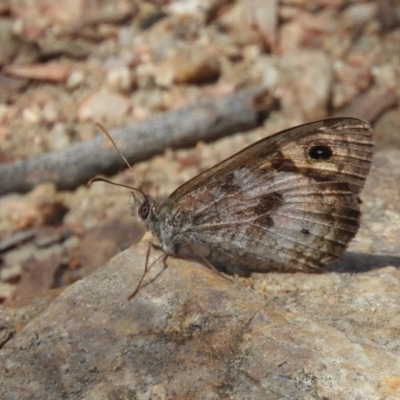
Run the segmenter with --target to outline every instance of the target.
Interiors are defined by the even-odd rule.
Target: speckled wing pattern
[[[261,140],[194,178],[176,190],[169,198],[172,205],[171,212],[179,216],[180,223],[179,230],[184,240],[180,252],[181,256],[205,259],[214,266],[233,272],[266,272],[271,270],[294,271],[314,271],[339,258],[359,228],[360,218],[360,201],[358,197],[369,171],[373,154],[373,143],[370,125],[366,122],[351,118],[332,118],[292,128]]]

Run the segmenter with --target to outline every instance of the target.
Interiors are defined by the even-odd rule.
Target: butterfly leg
[[[231,282],[233,281],[231,278],[220,271],[214,266],[202,255],[201,254],[201,258],[204,263],[205,263],[208,268],[219,276]]]
[[[149,259],[152,248],[156,250],[162,251],[161,247],[150,242],[147,250],[145,262],[145,267],[142,275],[135,289],[132,294],[127,299],[130,300],[137,295],[138,292],[144,287],[156,280],[165,270],[168,266],[166,262],[168,256],[167,254],[163,254],[154,261],[149,265]],[[143,285],[144,277],[149,273],[151,269],[162,257],[162,262],[163,266],[162,270],[156,274],[157,275]]]
[[[149,243],[146,254],[144,271],[135,289],[132,294],[128,296],[128,300],[130,300],[138,293],[140,289],[145,276],[147,274],[148,270],[148,263],[151,250],[153,243]]]
[[[167,269],[168,265],[166,262],[166,261],[169,256],[170,255],[163,255],[159,257],[149,266],[148,271],[150,271],[151,267],[162,258],[162,269],[152,278],[141,286],[140,288],[143,288],[148,285],[152,283]]]

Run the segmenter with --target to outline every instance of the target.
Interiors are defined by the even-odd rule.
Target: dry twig
[[[228,96],[213,98],[206,98],[195,104],[176,110],[157,115],[144,122],[117,129],[112,129],[110,133],[131,164],[148,159],[153,156],[162,152],[168,147],[173,148],[193,146],[197,141],[209,141],[237,132],[251,130],[261,125],[266,113],[272,106],[272,101],[260,105],[259,99],[264,95],[263,89],[250,89]],[[64,150],[45,154],[36,158],[16,162],[0,166],[0,195],[12,192],[27,192],[42,182],[52,182],[60,189],[73,189],[99,174],[112,174],[126,166],[121,158],[103,135],[100,135],[90,142],[75,144]]]

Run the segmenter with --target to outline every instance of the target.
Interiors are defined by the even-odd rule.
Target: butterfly
[[[359,229],[361,212],[359,195],[370,169],[373,153],[372,131],[368,122],[353,118],[330,118],[294,127],[277,133],[255,143],[190,180],[178,188],[161,203],[140,189],[132,188],[140,197],[133,195],[131,206],[138,217],[159,241],[158,249],[162,250],[164,263],[169,256],[198,260],[220,270],[231,273],[246,274],[253,272],[267,272],[272,270],[309,272],[316,271],[340,258]]]

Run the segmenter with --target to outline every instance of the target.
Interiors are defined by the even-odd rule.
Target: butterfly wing
[[[272,269],[309,271],[317,269],[339,258],[358,230],[360,217],[358,194],[362,188],[370,168],[373,152],[372,132],[369,123],[351,118],[334,118],[303,125],[280,132],[256,143],[194,178],[176,190],[169,198],[173,213],[179,220],[179,233],[184,244],[180,248],[180,256],[205,259],[216,266],[227,269],[264,272]]]

